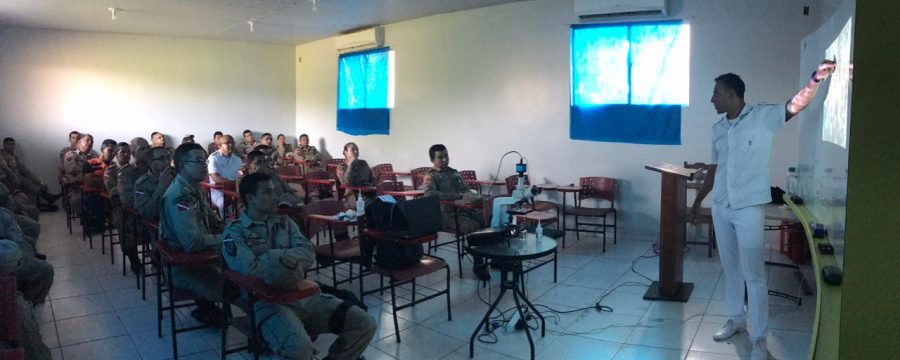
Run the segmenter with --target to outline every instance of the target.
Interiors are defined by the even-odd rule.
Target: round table
[[[527,233],[525,239],[510,238],[491,245],[468,247],[468,251],[473,255],[493,260],[495,264],[499,262],[503,265],[499,267],[501,274],[501,290],[496,299],[491,305],[482,320],[478,325],[472,335],[469,343],[470,357],[474,357],[474,341],[481,329],[489,323],[490,314],[494,311],[506,292],[511,290],[520,318],[525,319],[520,300],[526,304],[534,314],[538,316],[541,322],[541,337],[545,336],[545,319],[529,300],[521,288],[520,281],[523,271],[522,263],[526,260],[540,258],[555,253],[558,245],[556,241],[544,236],[541,241],[537,241],[535,234]],[[531,353],[531,359],[534,359],[534,345],[530,330],[526,325],[525,330],[529,342]]]

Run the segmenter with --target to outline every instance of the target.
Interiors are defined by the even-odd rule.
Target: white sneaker
[[[752,342],[751,360],[764,360],[768,358],[767,346],[766,339],[765,338],[757,340]]]
[[[721,341],[729,338],[738,332],[745,331],[746,327],[745,322],[736,322],[730,319],[723,326],[723,327],[714,334],[713,339],[717,341]]]

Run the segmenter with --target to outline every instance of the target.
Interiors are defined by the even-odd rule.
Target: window
[[[680,144],[680,125],[681,107],[689,104],[689,63],[690,35],[689,26],[680,22],[659,22],[580,26],[573,26],[571,33],[571,74],[570,137],[574,139],[651,144]]]
[[[353,135],[389,134],[390,126],[390,110],[393,106],[394,93],[393,72],[394,66],[393,53],[387,47],[373,50],[347,54],[339,56],[338,82],[337,130]]]

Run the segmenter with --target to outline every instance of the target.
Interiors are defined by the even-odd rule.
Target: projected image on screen
[[[826,50],[825,58],[835,60],[837,64],[835,71],[831,77],[824,103],[823,115],[822,140],[835,144],[843,148],[847,147],[850,90],[851,86],[852,67],[850,61],[852,34],[852,17],[846,23],[838,36]]]

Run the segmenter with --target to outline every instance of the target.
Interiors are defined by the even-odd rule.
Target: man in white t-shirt
[[[834,71],[835,63],[826,59],[818,67],[804,88],[784,104],[761,104],[753,106],[744,103],[745,84],[738,76],[729,72],[716,78],[712,102],[718,114],[726,114],[713,125],[712,150],[712,164],[709,169],[709,174],[692,207],[691,216],[695,218],[703,198],[712,190],[712,215],[720,259],[724,270],[726,290],[726,302],[729,321],[713,335],[715,340],[724,340],[744,330],[749,322],[752,346],[751,359],[765,359],[767,355],[766,340],[768,313],[768,293],[764,259],[763,206],[771,201],[769,167],[772,140],[777,130],[806,107],[813,98],[821,82]],[[744,299],[745,281],[748,301],[747,321],[744,318]]]
[[[222,185],[228,182],[233,182],[237,179],[242,163],[242,159],[233,155],[234,139],[231,135],[225,135],[222,141],[219,145],[219,150],[209,155],[207,163],[209,178],[209,183],[213,185],[218,184]],[[224,206],[224,193],[220,190],[211,190],[210,195],[213,205],[219,209],[220,214],[224,215],[225,211]]]

